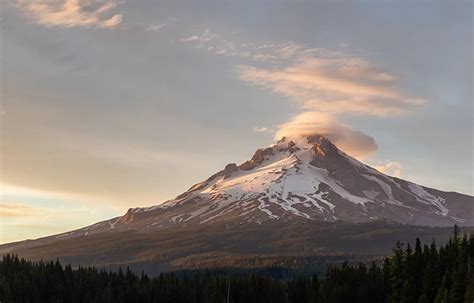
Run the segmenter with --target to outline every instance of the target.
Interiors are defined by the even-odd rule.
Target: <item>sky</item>
[[[325,135],[344,151],[385,173],[441,190],[474,194],[473,170],[473,3],[469,1],[252,1],[5,0],[1,6],[0,140],[0,243],[40,237],[70,230],[123,214],[128,208],[158,204],[174,197],[232,162],[241,163],[250,158],[256,149],[270,145],[280,137],[316,133]]]

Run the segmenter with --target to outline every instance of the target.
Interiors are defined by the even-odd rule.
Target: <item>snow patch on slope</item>
[[[444,216],[446,216],[447,215],[449,211],[444,204],[446,200],[444,198],[436,196],[428,192],[422,187],[418,185],[413,183],[409,183],[408,186],[411,192],[421,199],[429,202],[440,210],[440,214]]]
[[[362,174],[363,177],[378,184],[388,197],[388,203],[399,205],[403,205],[403,203],[395,199],[393,196],[392,190],[390,186],[381,180],[374,176],[366,175],[367,174]]]

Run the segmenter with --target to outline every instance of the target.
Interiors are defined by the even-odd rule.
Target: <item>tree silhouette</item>
[[[393,255],[386,258],[382,264],[370,263],[350,264],[346,262],[340,266],[328,268],[324,276],[299,276],[286,280],[274,278],[268,275],[232,274],[205,270],[181,273],[163,273],[153,279],[144,274],[136,274],[128,268],[112,272],[89,267],[80,267],[73,270],[70,265],[62,266],[59,261],[31,262],[14,255],[5,255],[0,262],[0,302],[101,302],[184,302],[188,303],[223,302],[287,302],[333,303],[340,302],[363,303],[398,302],[415,303],[472,303],[474,299],[474,237],[465,235],[461,238],[457,225],[450,240],[438,249],[434,241],[429,245],[424,245],[417,239],[414,247],[397,242],[394,246]]]

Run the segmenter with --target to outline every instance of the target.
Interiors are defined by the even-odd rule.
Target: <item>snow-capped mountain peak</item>
[[[474,198],[466,195],[439,191],[386,175],[362,163],[341,151],[331,142],[323,136],[316,135],[294,139],[283,138],[272,146],[257,150],[251,159],[239,165],[232,163],[202,182],[196,184],[176,198],[152,207],[130,209],[124,216],[98,223],[80,231],[97,232],[106,229],[131,228],[160,229],[177,225],[204,224],[214,222],[221,222],[243,224],[251,222],[261,224],[270,220],[292,220],[296,218],[308,220],[331,221],[364,222],[378,220],[386,220],[415,225],[474,225]]]

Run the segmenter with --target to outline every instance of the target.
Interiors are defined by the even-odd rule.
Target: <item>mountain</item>
[[[228,164],[224,169],[205,180],[192,186],[189,190],[175,198],[157,206],[129,209],[124,216],[101,222],[81,230],[61,235],[63,237],[100,232],[112,229],[157,229],[168,228],[178,225],[199,225],[213,222],[245,224],[249,222],[261,223],[275,220],[290,221],[296,218],[320,221],[366,222],[383,219],[406,224],[435,226],[474,225],[474,198],[466,195],[439,191],[386,175],[360,162],[341,151],[325,137],[319,136],[304,137],[297,142],[284,138],[271,147],[257,150],[251,159],[240,165]]]
[[[137,260],[144,261],[161,258],[164,251],[186,259],[172,262],[204,262],[203,258],[228,258],[233,246],[239,254],[245,253],[253,258],[263,254],[315,256],[323,252],[351,252],[363,250],[368,254],[383,253],[391,248],[376,243],[391,243],[393,237],[412,234],[415,229],[421,235],[431,237],[449,234],[448,229],[430,228],[426,226],[474,226],[474,197],[452,192],[444,192],[386,175],[360,162],[340,150],[325,137],[316,135],[293,140],[284,138],[272,146],[257,150],[251,159],[239,165],[229,164],[222,170],[173,199],[152,207],[129,209],[125,215],[91,225],[81,229],[32,241],[24,241],[0,246],[0,253],[15,252],[35,258],[39,256],[58,257],[73,263],[112,264],[123,264]],[[375,247],[365,248],[361,243],[373,243]],[[260,241],[260,249],[252,245],[253,241]],[[301,243],[319,238],[318,243]],[[301,238],[287,236],[296,232]],[[350,243],[347,247],[336,239]],[[229,242],[227,236],[238,242]]]

